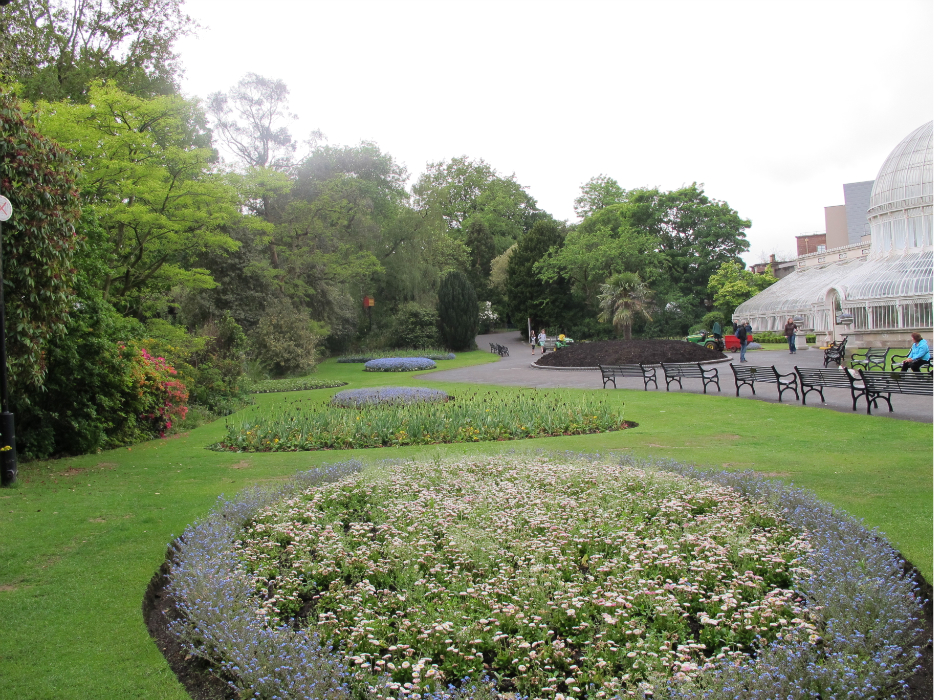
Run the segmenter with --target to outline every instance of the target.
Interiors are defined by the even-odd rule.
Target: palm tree
[[[634,320],[639,316],[652,320],[648,310],[652,296],[652,292],[645,284],[637,273],[624,272],[613,276],[601,285],[601,293],[599,297],[601,312],[598,318],[601,322],[612,322],[617,331],[623,333],[624,339],[631,340],[631,327]]]

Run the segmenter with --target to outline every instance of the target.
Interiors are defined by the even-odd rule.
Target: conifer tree
[[[457,351],[470,349],[474,341],[478,327],[479,315],[479,308],[476,294],[467,276],[458,269],[447,274],[441,282],[438,293],[439,330],[443,341],[449,349]]]

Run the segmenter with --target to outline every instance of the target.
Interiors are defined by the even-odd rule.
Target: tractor
[[[712,334],[705,330],[690,335],[683,340],[700,345],[712,350],[739,352],[741,345],[739,339],[734,335],[725,335],[721,339],[715,338]],[[747,335],[747,342],[753,342],[752,334]]]

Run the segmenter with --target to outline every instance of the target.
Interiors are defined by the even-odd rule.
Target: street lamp
[[[5,321],[5,305],[3,293],[2,264],[2,225],[0,225],[0,482],[4,486],[10,485],[16,480],[17,472],[17,459],[15,445],[15,433],[14,416],[9,410]],[[6,197],[0,195],[0,222],[7,221],[12,214],[12,205]]]

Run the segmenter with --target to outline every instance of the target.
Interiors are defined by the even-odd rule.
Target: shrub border
[[[894,697],[905,690],[921,659],[921,646],[926,643],[922,608],[931,604],[920,595],[919,585],[910,576],[910,565],[873,529],[804,490],[767,479],[753,472],[708,471],[670,460],[643,460],[606,456],[620,464],[643,469],[657,469],[734,488],[749,498],[770,502],[793,526],[808,530],[814,546],[807,565],[812,575],[796,583],[800,593],[827,611],[821,646],[806,644],[770,644],[758,656],[738,665],[718,665],[696,686],[670,681],[650,697],[677,700],[729,697],[764,698],[813,696],[812,689],[844,686],[850,697]],[[267,630],[249,612],[248,603],[254,595],[247,577],[231,551],[236,534],[256,511],[308,487],[341,479],[364,468],[360,462],[348,461],[296,474],[289,482],[275,489],[253,488],[228,501],[222,496],[209,515],[191,525],[169,548],[167,588],[181,616],[168,626],[191,656],[209,662],[230,678],[229,686],[260,693],[256,697],[298,698],[314,687],[314,698],[349,698],[347,671],[341,658],[320,646],[315,634],[285,626]],[[604,460],[599,454],[549,453],[554,458]],[[478,685],[475,692],[455,694],[462,699],[488,696],[489,689]],[[453,697],[443,692],[431,697]]]

